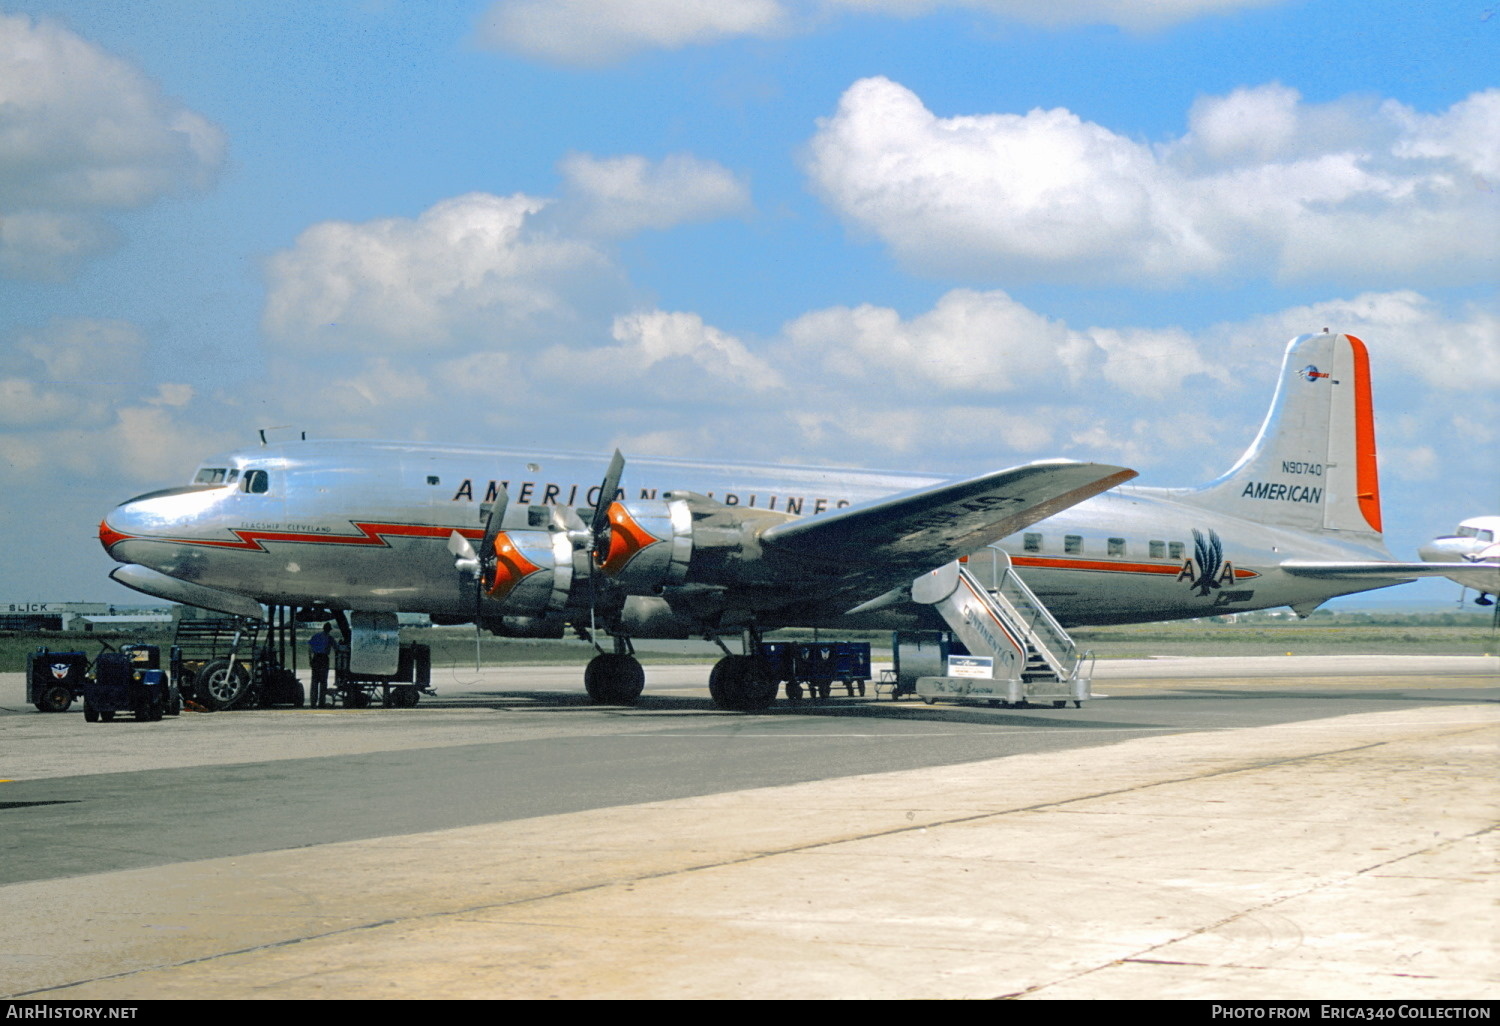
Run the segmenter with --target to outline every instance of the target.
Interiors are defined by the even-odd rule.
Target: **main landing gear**
[[[726,655],[713,666],[709,680],[710,696],[719,708],[735,711],[750,712],[762,710],[770,706],[777,696],[780,682],[774,668],[756,654],[729,654],[726,648]],[[593,703],[607,705],[634,705],[644,688],[644,671],[634,653],[629,637],[615,636],[615,652],[597,654],[586,666],[584,677],[585,689]],[[759,636],[746,639],[746,647],[751,652],[759,652]]]
[[[780,683],[763,661],[755,655],[727,655],[715,664],[710,674],[709,689],[713,701],[721,708],[737,711],[757,711],[769,707],[776,697]]]
[[[587,693],[595,704],[633,705],[642,693],[644,685],[644,671],[634,654],[629,638],[617,636],[615,640],[616,651],[612,653],[600,653],[587,664],[584,682]]]

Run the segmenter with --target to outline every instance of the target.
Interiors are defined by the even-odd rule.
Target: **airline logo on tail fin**
[[[1368,355],[1364,342],[1349,335],[1311,334],[1295,338],[1287,348],[1275,397],[1257,438],[1228,474],[1196,492],[1196,499],[1204,506],[1266,524],[1292,527],[1312,532],[1362,535],[1373,542],[1382,531]]]

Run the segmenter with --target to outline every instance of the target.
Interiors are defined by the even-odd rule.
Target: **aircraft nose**
[[[98,535],[100,543],[115,561],[130,563],[143,562],[144,554],[161,547],[139,543],[165,540],[179,532],[182,526],[178,512],[170,505],[174,490],[147,494],[125,501],[106,514],[99,524]]]
[[[108,513],[100,522],[98,528],[98,536],[100,543],[110,556],[121,562],[134,562],[123,554],[124,543],[140,538],[147,534],[145,519],[141,514],[141,510],[132,502],[126,502]]]
[[[1465,543],[1468,539],[1452,538],[1439,538],[1418,547],[1419,558],[1428,562],[1461,562],[1468,547]]]

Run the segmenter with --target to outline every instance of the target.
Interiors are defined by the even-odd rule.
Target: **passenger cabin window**
[[[1125,539],[1121,538],[1109,538],[1107,542],[1107,554],[1111,556],[1121,556],[1125,555]]]
[[[1026,533],[1023,537],[1023,548],[1025,552],[1038,552],[1042,551],[1042,534],[1038,533]]]
[[[263,494],[269,490],[269,477],[267,472],[263,470],[246,470],[241,485],[242,491],[252,494]]]
[[[1078,554],[1082,552],[1082,540],[1081,536],[1073,535],[1066,535],[1064,541],[1064,550],[1066,554]]]
[[[1150,558],[1165,558],[1166,554],[1166,542],[1158,540],[1153,540],[1149,542],[1149,554]]]
[[[1171,542],[1169,545],[1169,557],[1175,560],[1179,560],[1183,558],[1185,549],[1184,543],[1180,542]]]

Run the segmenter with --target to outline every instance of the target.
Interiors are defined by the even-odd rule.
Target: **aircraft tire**
[[[765,709],[775,700],[779,684],[759,660],[749,656],[725,656],[715,664],[710,676],[709,689],[715,704],[724,709],[749,712]]]
[[[644,688],[644,672],[638,660],[628,655],[606,653],[594,657],[587,665],[585,672],[585,688],[591,700],[596,704],[611,704],[632,705],[637,701]]]
[[[199,703],[211,710],[218,711],[232,708],[244,700],[249,690],[250,676],[238,662],[227,660],[216,660],[203,667],[196,676],[195,683]]]

